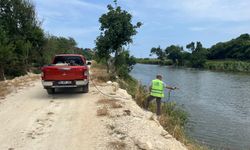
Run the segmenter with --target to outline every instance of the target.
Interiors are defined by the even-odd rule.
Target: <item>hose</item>
[[[113,98],[116,99],[120,99],[129,100],[129,98],[119,97],[116,96],[116,97],[112,95],[107,94],[103,92],[100,90],[92,79],[92,76],[91,78],[89,74],[89,78],[93,85],[96,90],[103,95],[107,97]]]

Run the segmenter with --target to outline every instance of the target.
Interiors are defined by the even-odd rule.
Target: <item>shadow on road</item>
[[[44,89],[42,93],[38,95],[36,95],[35,99],[44,100],[53,100],[51,99],[56,100],[67,100],[76,99],[82,97],[84,98],[88,93],[82,93],[79,88],[59,88],[61,89],[56,89],[56,90],[54,94],[47,94],[46,90]]]

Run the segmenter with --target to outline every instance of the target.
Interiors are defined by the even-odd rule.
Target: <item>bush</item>
[[[136,59],[137,64],[138,63],[145,64],[149,64],[164,65],[173,65],[173,62],[170,60],[166,60],[162,61],[158,59],[154,59],[144,58],[139,58],[141,59]]]
[[[205,67],[207,69],[213,70],[226,71],[235,71],[246,72],[250,72],[250,62],[244,61],[228,60],[223,60],[217,61],[211,60],[206,62]]]
[[[41,72],[41,70],[36,68],[37,69],[32,70],[32,73],[36,74],[40,74]]]
[[[91,69],[92,73],[91,77],[90,75],[91,80],[95,80],[93,81],[98,83],[102,82],[106,82],[112,79],[114,77],[111,77],[111,75],[107,73],[106,68],[106,66],[105,65],[101,63],[97,63],[94,61],[92,61]]]
[[[123,50],[117,57],[116,59],[115,57],[115,65],[114,63],[116,70],[116,72],[118,76],[124,79],[129,78],[131,77],[129,77],[129,73],[133,68],[133,67],[136,63],[135,57],[131,56],[129,53],[129,51]]]
[[[165,102],[162,108],[162,112],[172,118],[173,118],[173,119],[175,123],[173,124],[178,125],[179,125],[183,127],[184,127],[184,126],[187,122],[188,121],[188,117],[187,113],[180,108],[178,107],[177,106],[175,102],[167,102],[166,104]]]

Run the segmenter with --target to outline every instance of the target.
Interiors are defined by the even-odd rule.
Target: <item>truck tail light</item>
[[[84,72],[84,76],[88,77],[89,73],[88,74],[88,70],[85,70]]]
[[[41,69],[41,78],[44,78],[45,76],[45,68],[43,66]]]

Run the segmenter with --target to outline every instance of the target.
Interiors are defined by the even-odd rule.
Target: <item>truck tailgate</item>
[[[49,80],[56,81],[73,80],[80,80],[87,79],[88,70],[87,66],[46,66],[48,67],[44,67],[42,71],[43,71],[43,79],[48,81]]]

